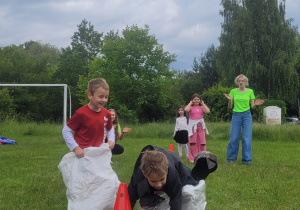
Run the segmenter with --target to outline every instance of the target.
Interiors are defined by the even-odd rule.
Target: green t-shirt
[[[122,133],[120,132],[122,132],[120,124],[118,124],[118,132]]]
[[[231,90],[229,95],[233,98],[234,106],[233,111],[236,112],[244,112],[250,109],[250,100],[254,100],[255,98],[254,93],[252,89],[248,88],[248,90],[244,92],[239,92],[237,88]]]

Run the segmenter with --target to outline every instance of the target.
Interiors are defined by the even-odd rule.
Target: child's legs
[[[192,163],[194,161],[194,157],[198,152],[198,145],[195,143],[193,142],[196,142],[197,138],[197,132],[195,133],[191,136],[189,138],[189,159]]]
[[[124,148],[120,145],[119,144],[115,144],[113,149],[111,151],[113,155],[118,155],[123,153],[124,152]]]
[[[189,156],[189,152],[188,149],[189,151],[188,146],[187,144],[183,144],[184,149],[186,157],[188,158]]]
[[[198,137],[197,142],[199,142],[199,152],[202,151],[206,151],[206,144],[205,131],[200,123],[199,122],[197,129]]]
[[[178,144],[178,151],[179,157],[182,157],[182,146],[179,142]]]

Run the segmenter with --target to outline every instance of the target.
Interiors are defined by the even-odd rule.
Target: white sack
[[[205,182],[204,180],[200,180],[198,184],[199,185],[194,186],[190,185],[185,185],[182,189],[182,209],[185,210],[204,210],[206,206],[207,202],[206,204],[205,186]]]
[[[99,147],[91,147],[84,149],[85,155],[83,158],[77,158],[74,152],[70,152],[64,156],[58,166],[62,174],[65,185],[67,189],[68,209],[71,210],[112,210],[114,206],[116,195],[120,182],[116,174],[113,170],[110,163],[112,154],[108,144],[104,143]]]
[[[182,210],[204,210],[206,206],[205,186],[205,182],[204,180],[200,180],[198,184],[196,186],[190,185],[185,185],[182,189]],[[139,208],[141,210],[170,210],[169,202],[170,200],[168,196],[165,193],[161,195],[158,195],[166,199],[157,205],[158,206],[147,208],[142,208],[140,205]]]

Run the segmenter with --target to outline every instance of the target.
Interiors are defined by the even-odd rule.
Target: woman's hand
[[[257,106],[261,105],[266,101],[258,99],[255,101],[255,105]]]
[[[224,95],[228,100],[232,100],[232,97],[228,94],[224,93]]]

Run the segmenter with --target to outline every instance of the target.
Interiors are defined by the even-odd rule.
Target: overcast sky
[[[154,34],[160,44],[164,44],[164,50],[177,55],[177,61],[171,64],[171,67],[180,70],[187,70],[191,69],[194,57],[200,57],[202,53],[206,52],[207,48],[213,44],[218,47],[221,30],[221,24],[223,20],[219,13],[222,8],[220,5],[221,0],[0,0],[0,47],[4,47],[12,44],[18,45],[31,40],[50,44],[60,48],[64,48],[70,45],[71,37],[77,30],[77,26],[84,18],[91,23],[96,31],[106,33],[111,30],[119,30],[120,32],[127,26],[137,25],[142,29],[146,23],[150,28],[150,34]],[[300,26],[300,0],[286,0],[286,19],[294,18],[293,26]]]

